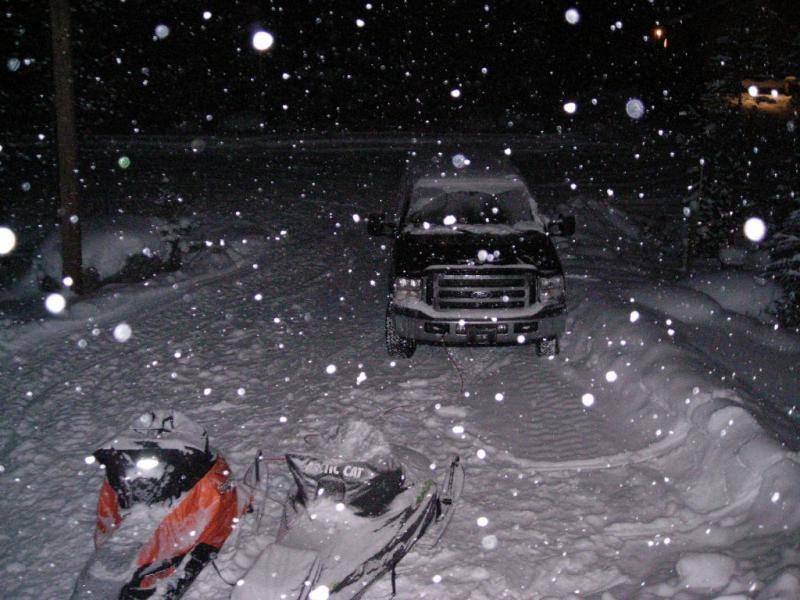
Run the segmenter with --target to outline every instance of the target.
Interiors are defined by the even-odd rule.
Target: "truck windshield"
[[[407,223],[414,226],[422,226],[426,223],[432,226],[446,226],[459,224],[478,225],[491,225],[495,224],[512,225],[522,222],[535,221],[530,203],[523,190],[513,189],[498,193],[493,193],[482,191],[446,191],[430,188],[416,188],[407,217]]]

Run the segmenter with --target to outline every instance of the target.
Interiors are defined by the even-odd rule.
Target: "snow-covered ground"
[[[206,161],[201,170],[184,156],[172,161],[145,147],[137,156],[185,194],[184,207],[213,246],[177,273],[161,275],[145,284],[112,286],[43,322],[8,323],[0,333],[0,542],[6,550],[0,557],[4,598],[65,598],[92,549],[93,511],[102,474],[83,460],[101,442],[148,407],[175,408],[204,426],[239,474],[260,447],[269,458],[304,449],[343,420],[364,420],[379,428],[388,439],[415,448],[443,467],[449,455],[460,453],[467,469],[467,485],[453,521],[439,548],[414,550],[398,568],[398,598],[795,598],[800,597],[800,470],[795,419],[800,339],[774,327],[759,308],[771,297],[743,272],[682,277],[661,261],[664,249],[624,214],[624,199],[590,196],[579,190],[542,204],[545,212],[573,212],[579,219],[578,235],[560,244],[568,279],[570,315],[561,355],[551,360],[536,358],[532,348],[420,348],[410,361],[390,361],[382,345],[388,251],[385,240],[370,239],[356,218],[392,203],[400,172],[399,153],[347,149],[288,153],[283,149]],[[227,597],[227,588],[212,569],[205,570],[187,596],[194,599]],[[125,182],[125,195],[149,194],[145,169]],[[278,498],[288,482],[283,464],[269,465]],[[380,582],[366,597],[389,598],[389,582]],[[276,518],[268,533],[277,531],[277,504],[267,514]]]

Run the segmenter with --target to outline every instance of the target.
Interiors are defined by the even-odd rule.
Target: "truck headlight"
[[[538,279],[538,293],[539,301],[544,304],[562,304],[565,300],[565,285],[563,276],[558,276],[549,277],[542,277]]]
[[[420,301],[422,298],[422,279],[418,278],[403,277],[395,278],[394,285],[394,295],[395,301]]]

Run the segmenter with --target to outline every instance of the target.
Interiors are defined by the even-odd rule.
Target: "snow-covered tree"
[[[793,151],[785,164],[779,191],[781,198],[777,201],[787,206],[788,215],[784,218],[770,242],[771,262],[768,268],[769,274],[783,287],[785,294],[776,307],[776,314],[784,325],[794,327],[800,326],[800,165],[795,158],[798,144],[794,137]]]
[[[796,202],[797,207],[785,221],[779,233],[774,236],[771,246],[772,261],[769,267],[769,271],[777,282],[784,288],[785,295],[778,303],[776,307],[777,316],[787,326],[800,326],[800,203]]]

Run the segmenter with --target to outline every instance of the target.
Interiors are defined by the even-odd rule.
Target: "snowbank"
[[[41,284],[46,277],[58,282],[61,275],[60,235],[56,232],[47,237],[35,262],[24,278],[0,300],[13,302],[26,308],[17,318],[6,318],[0,325],[0,348],[8,351],[25,349],[53,337],[83,331],[96,335],[97,327],[122,319],[131,312],[150,307],[160,311],[181,296],[185,297],[195,289],[240,269],[252,268],[252,258],[264,250],[265,235],[248,230],[247,235],[236,236],[236,223],[227,223],[232,237],[227,241],[219,236],[206,240],[200,237],[194,241],[182,235],[191,227],[186,219],[177,224],[153,217],[118,216],[111,219],[102,219],[85,224],[82,238],[84,267],[95,271],[101,281],[114,281],[124,275],[132,257],[141,256],[165,262],[171,260],[177,244],[182,252],[193,246],[191,252],[183,256],[179,270],[159,273],[142,282],[112,283],[82,297],[77,297],[64,287],[60,291],[68,300],[66,308],[56,315],[45,312]]]
[[[775,319],[769,312],[776,302],[782,295],[782,290],[775,282],[741,270],[728,269],[716,272],[695,274],[686,282],[688,286],[711,297],[722,307],[726,310],[755,318],[768,323],[774,323]]]
[[[769,400],[754,392],[753,381],[762,379],[783,382],[800,361],[800,338],[752,318],[768,320],[764,313],[778,292],[774,286],[761,283],[750,274],[735,271],[698,275],[686,282],[636,281],[628,267],[626,282],[619,277],[620,265],[610,261],[594,265],[591,281],[575,277],[582,302],[570,312],[566,350],[577,381],[592,381],[590,389],[596,401],[593,410],[602,410],[610,419],[629,425],[629,434],[650,447],[648,461],[660,471],[674,512],[649,524],[656,535],[653,544],[670,544],[685,551],[674,558],[677,580],[644,589],[641,597],[704,598],[714,594],[747,594],[763,588],[768,582],[755,576],[748,564],[724,552],[755,534],[783,539],[800,528],[800,442],[791,416],[797,391],[793,386]],[[645,523],[619,521],[608,525],[606,530],[627,538],[648,529]],[[592,255],[601,255],[602,240],[585,234],[579,242]],[[788,571],[773,584],[795,591],[796,575]],[[635,239],[626,223],[630,257],[636,256]],[[786,568],[793,563],[788,557],[780,566]],[[761,389],[772,389],[759,381]]]
[[[84,270],[93,273],[100,282],[119,275],[126,267],[132,257],[141,256],[146,259],[157,260],[166,263],[171,259],[181,225],[173,224],[159,218],[125,215],[88,219],[82,221],[82,258]],[[47,278],[58,288],[62,273],[61,236],[58,229],[45,238],[28,273],[4,296],[6,300],[24,298],[40,293],[43,281]]]

